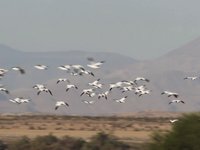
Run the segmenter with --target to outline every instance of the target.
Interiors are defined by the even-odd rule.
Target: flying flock
[[[81,98],[84,94],[85,95],[92,98],[93,97],[97,96],[98,100],[104,98],[105,100],[109,100],[109,95],[113,89],[118,89],[124,96],[112,100],[116,102],[117,103],[125,103],[128,96],[123,94],[128,92],[132,92],[139,97],[143,96],[144,95],[151,94],[152,91],[147,88],[145,83],[151,82],[150,81],[150,80],[146,78],[142,77],[137,77],[132,81],[124,80],[116,82],[117,83],[111,83],[107,86],[110,88],[105,91],[101,92],[97,92],[98,90],[96,89],[102,89],[105,84],[101,83],[101,79],[99,78],[92,82],[88,83],[88,85],[86,85],[92,87],[90,88],[86,88],[81,90],[80,96]],[[73,76],[77,76],[90,75],[93,77],[95,77],[94,73],[83,66],[79,64],[75,64],[73,65],[62,65],[58,67],[58,69],[66,72]],[[160,95],[166,95],[169,99],[170,97],[174,98],[169,102],[169,106],[170,105],[174,103],[180,103],[184,104],[186,103],[182,100],[176,98],[179,98],[179,94],[175,92],[168,91],[164,91],[160,93],[162,94]],[[46,85],[42,84],[35,84],[32,88],[36,90],[38,96],[43,92],[49,94],[53,97],[53,92],[49,89],[48,89]],[[70,90],[76,90],[80,88],[77,85],[71,84],[70,80],[66,78],[59,78],[56,83],[56,84],[60,84],[61,82],[65,82],[66,84],[66,93]],[[100,69],[105,62],[106,61],[103,61],[95,62],[95,58],[90,57],[86,59],[90,62],[86,66],[91,69]],[[14,66],[16,67],[13,67],[9,70],[1,68],[0,69],[0,79],[1,79],[5,76],[7,72],[13,70],[13,71],[17,71],[22,75],[26,73],[25,69],[22,68],[18,66]],[[9,99],[9,101],[16,104],[28,103],[32,100],[30,98],[16,97],[17,98],[13,98]],[[55,110],[62,106],[66,107],[66,108],[70,106],[67,101],[57,101],[55,104]],[[42,70],[47,70],[48,66],[41,64],[39,64],[34,66],[35,69]],[[9,90],[4,87],[4,85],[0,85],[0,92],[4,92],[6,94],[10,95],[10,94]],[[90,101],[86,100],[82,100],[83,103],[90,105],[94,104],[96,102],[93,100]],[[196,77],[185,77],[184,80],[195,80],[200,78],[195,76]],[[176,120],[170,120],[171,124],[179,120],[178,119],[174,119]],[[144,83],[141,86],[140,83]]]

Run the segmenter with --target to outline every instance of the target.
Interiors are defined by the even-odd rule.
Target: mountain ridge
[[[48,113],[54,113],[54,105],[56,100],[67,100],[70,105],[69,109],[65,111],[62,109],[59,111],[55,112],[57,114],[77,114],[88,115],[122,114],[128,112],[151,111],[149,110],[177,112],[182,111],[197,111],[200,107],[200,102],[198,101],[200,85],[200,81],[187,81],[182,79],[186,76],[200,75],[200,69],[198,65],[200,61],[198,57],[200,53],[198,49],[200,46],[200,38],[199,38],[165,55],[153,60],[147,60],[143,61],[137,60],[118,54],[114,55],[113,53],[98,53],[82,52],[80,55],[79,52],[66,52],[61,54],[57,54],[54,52],[49,55],[46,53],[40,54],[42,53],[20,53],[20,55],[9,56],[9,59],[0,59],[0,64],[4,67],[2,64],[8,64],[9,61],[13,61],[10,66],[16,64],[21,65],[27,69],[27,74],[23,76],[13,72],[10,72],[1,82],[6,83],[8,87],[14,87],[11,91],[11,97],[19,96],[29,96],[34,100],[29,104],[20,106],[14,105],[5,100],[8,96],[2,98],[0,102],[2,108],[0,112],[8,112],[6,111],[22,113],[25,111]],[[143,76],[151,80],[146,86],[153,92],[150,94],[139,98],[131,92],[127,93],[128,99],[126,103],[121,105],[111,100],[122,96],[120,90],[114,90],[107,101],[99,100],[95,97],[94,100],[98,102],[92,106],[87,106],[81,102],[82,99],[91,100],[89,97],[80,97],[81,88],[82,89],[87,87],[87,83],[99,78],[106,86],[104,90],[108,89],[108,84],[111,83],[123,80],[133,80],[138,76]],[[85,77],[72,77],[64,72],[54,71],[58,65],[71,64],[82,64],[86,66],[88,62],[86,57],[94,57],[96,61],[105,60],[106,62],[100,70],[93,70],[95,74],[95,77],[83,76]],[[185,105],[168,105],[170,99],[161,95],[162,90],[169,90],[180,93],[180,98],[187,102]],[[78,91],[73,90],[68,93],[65,92],[65,85],[61,85],[59,86],[55,84],[58,77],[67,77],[80,87]],[[49,88],[53,90],[55,97],[44,94],[37,96],[32,86],[37,83],[43,83],[47,84]],[[50,69],[45,72],[39,72],[32,67],[39,62],[50,65]],[[18,60],[22,58],[22,62]],[[65,56],[68,53],[72,54]],[[34,75],[37,73],[38,77]],[[3,58],[1,54],[0,58]]]

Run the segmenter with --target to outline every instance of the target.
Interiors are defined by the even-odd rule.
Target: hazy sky
[[[60,51],[75,50],[98,51],[106,51],[115,52],[130,56],[137,59],[149,59],[157,57],[192,40],[200,36],[200,0],[0,0],[0,43],[25,51]]]

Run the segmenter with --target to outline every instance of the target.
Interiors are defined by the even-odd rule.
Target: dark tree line
[[[20,139],[15,141],[8,144],[6,144],[1,141],[0,144],[0,150],[131,150],[131,146],[122,142],[118,141],[116,138],[105,133],[98,133],[97,135],[92,138],[90,142],[87,142],[81,139],[77,139],[70,137],[66,136],[62,138],[58,138],[52,135],[43,136],[39,136],[34,139],[30,139],[27,137],[23,137]]]

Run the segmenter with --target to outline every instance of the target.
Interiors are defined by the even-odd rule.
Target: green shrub
[[[149,146],[150,150],[200,150],[200,113],[196,114],[185,115],[172,125],[173,125],[172,131],[164,135],[157,133],[154,134],[152,138],[153,140],[153,141]]]
[[[34,139],[31,143],[31,150],[43,150],[52,149],[52,145],[55,145],[59,140],[54,136],[50,134],[50,135],[43,136],[39,136]]]
[[[96,136],[94,136],[91,141],[92,142],[87,143],[83,149],[84,150],[129,150],[130,148],[130,146],[121,142],[120,142],[113,136],[111,136],[103,132],[98,133]]]
[[[0,141],[0,150],[6,150],[7,148],[7,144],[3,143],[3,141]]]
[[[9,148],[9,150],[26,150],[24,149],[29,150],[30,148],[30,139],[27,137],[25,136],[20,139],[12,143],[8,146]]]
[[[51,135],[43,136],[39,136],[32,140],[26,137],[22,137],[22,138],[14,142],[10,143],[8,150],[130,150],[131,147],[128,145],[122,142],[118,141],[116,137],[109,135],[105,133],[101,132],[94,136],[90,142],[87,142],[81,139],[78,139],[66,136],[60,139],[50,134]],[[0,149],[1,150],[7,150],[5,149]]]

